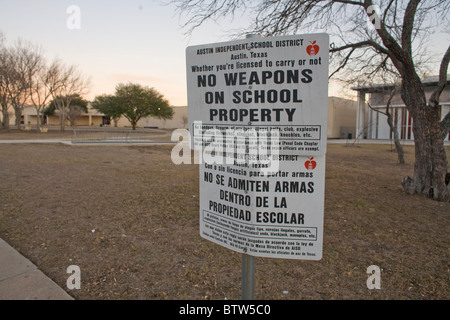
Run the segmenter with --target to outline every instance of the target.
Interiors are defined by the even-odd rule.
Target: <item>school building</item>
[[[363,139],[392,139],[393,135],[387,123],[387,116],[377,111],[385,112],[387,103],[394,88],[393,84],[374,85],[362,86],[351,88],[357,92],[356,137]],[[412,128],[413,124],[413,120],[402,99],[398,91],[393,97],[391,101],[389,110],[393,118],[393,122],[399,134],[400,140],[414,140],[414,136]],[[450,110],[450,91],[449,80],[447,80],[447,84],[440,97],[441,113],[441,120]],[[438,76],[432,76],[423,78],[423,83],[427,101],[437,86],[438,80]],[[445,140],[450,142],[450,133]]]
[[[355,125],[356,121],[356,114],[357,106],[356,101],[335,97],[328,97],[328,111],[327,136],[331,139],[350,139],[355,138],[356,129]],[[174,115],[172,119],[164,120],[151,117],[142,118],[138,123],[137,128],[150,128],[169,129],[188,128],[188,106],[173,106]],[[123,115],[116,123],[111,119],[107,118],[96,110],[91,108],[89,103],[88,108],[88,112],[82,112],[75,122],[75,127],[89,127],[93,128],[106,127],[110,127],[131,128],[129,121]],[[25,130],[30,130],[36,127],[37,116],[36,109],[32,106],[25,106],[21,120],[21,128]],[[58,115],[53,115],[42,118],[42,124],[48,127],[54,127],[56,128],[60,126],[60,121]],[[13,108],[9,108],[10,118],[10,127],[15,129],[15,117]],[[70,123],[66,119],[66,129],[70,129]]]

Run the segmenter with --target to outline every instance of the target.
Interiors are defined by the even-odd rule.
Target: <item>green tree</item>
[[[129,120],[134,131],[136,128],[137,122],[142,118],[150,116],[160,119],[171,119],[173,116],[173,111],[168,102],[163,96],[163,95],[153,88],[144,87],[138,84],[128,83],[130,84],[121,84],[116,87],[115,94],[114,103],[120,107],[122,111],[122,115]]]
[[[114,122],[117,127],[117,123],[123,112],[121,105],[117,103],[117,98],[113,95],[99,95],[101,96],[96,96],[94,100],[91,104],[92,107],[102,113],[107,117],[111,118]]]

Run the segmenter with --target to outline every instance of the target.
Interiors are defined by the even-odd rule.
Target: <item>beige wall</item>
[[[103,121],[103,115],[92,109],[88,109],[88,113],[83,113],[76,121],[76,126],[100,126]],[[30,124],[35,127],[37,121],[36,110],[33,106],[26,106],[23,111],[23,126]],[[47,126],[60,126],[60,121],[58,115],[54,115],[47,118]],[[15,128],[15,118],[14,109],[10,107],[9,112],[10,120],[10,124],[11,128]],[[65,125],[70,126],[70,122],[67,120]],[[0,118],[1,120],[1,113]]]
[[[188,120],[187,106],[181,106],[177,107],[173,107],[174,115],[172,119],[166,120],[161,120],[156,118],[150,117],[144,118],[139,121],[137,127],[139,128],[152,127],[156,127],[160,129],[176,129],[183,128],[187,129],[188,127],[187,118]],[[122,116],[119,121],[118,124],[119,127],[131,127],[130,122],[126,118]],[[182,120],[185,119],[185,121]]]
[[[25,106],[22,115],[24,119],[23,125],[25,125],[29,123],[29,122],[33,125],[37,124],[36,123],[36,111],[34,107],[32,106]],[[9,115],[10,125],[11,128],[15,128],[15,115],[14,108],[10,107],[8,110]],[[0,114],[0,119],[1,117],[1,112]]]
[[[353,139],[355,137],[356,123],[357,101],[351,100],[335,97],[328,97],[328,110],[327,133],[327,138],[333,139],[336,138],[349,138],[349,133]]]
[[[187,106],[180,107],[173,107],[174,113],[174,118],[166,121],[150,117],[142,119],[138,122],[138,127],[142,128],[147,127],[154,127],[170,129],[184,128],[188,128],[187,117]],[[102,115],[95,110],[89,109],[89,113],[83,113],[76,121],[76,126],[95,126],[99,127],[103,123]],[[26,106],[23,112],[24,120],[24,125],[30,124],[35,127],[36,121],[36,109],[32,106]],[[59,118],[56,114],[55,116],[49,116],[47,120],[47,125],[52,126],[60,126]],[[132,127],[126,118],[122,116],[119,121],[118,126],[121,127]],[[10,125],[13,129],[15,123],[14,108],[9,109]],[[66,120],[66,125],[69,126],[70,122]],[[114,126],[113,120],[110,126]],[[0,120],[1,118],[1,112],[0,114]]]
[[[335,97],[328,97],[328,119],[327,134],[328,138],[347,138],[347,135],[342,136],[342,131],[349,130],[354,134],[356,117],[356,102],[351,100]],[[187,106],[173,107],[174,113],[173,119],[167,120],[166,121],[150,117],[142,119],[138,122],[138,128],[155,127],[162,129],[167,129],[188,128],[188,110]],[[89,113],[83,115],[75,121],[77,126],[90,126],[99,127],[102,123],[102,115],[93,110],[89,110]],[[24,125],[30,122],[33,127],[36,123],[36,110],[31,106],[24,109]],[[59,116],[49,116],[47,125],[52,126],[59,126]],[[128,128],[132,126],[127,119],[122,116],[117,124],[120,127]],[[10,118],[11,126],[14,126],[15,117],[12,109]],[[69,126],[70,124],[67,120],[65,125]],[[114,127],[114,122],[112,122],[110,127]]]

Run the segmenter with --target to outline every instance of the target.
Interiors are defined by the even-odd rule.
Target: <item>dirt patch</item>
[[[67,267],[73,264],[81,268],[82,289],[67,291],[77,299],[240,299],[241,255],[199,237],[198,220],[198,165],[174,165],[170,158],[171,146],[72,146],[56,144],[14,144],[0,146],[0,236],[28,258],[62,287],[66,289]],[[320,262],[256,258],[256,279],[255,298],[260,299],[449,299],[449,224],[450,204],[403,194],[400,178],[413,172],[413,146],[405,146],[407,166],[396,165],[396,156],[387,145],[360,145],[354,147],[329,143],[327,158],[324,241],[323,258]],[[381,267],[381,290],[369,290],[366,285],[367,269],[371,264]]]

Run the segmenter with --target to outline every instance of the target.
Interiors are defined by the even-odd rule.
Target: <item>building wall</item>
[[[34,107],[32,106],[25,106],[23,112],[22,111],[21,125],[25,125],[29,123],[33,125],[37,124],[36,123],[36,112]],[[9,120],[10,128],[16,128],[15,123],[16,118],[14,109],[15,108],[11,107],[8,110],[9,116]],[[0,112],[0,119],[2,118],[2,114]],[[33,114],[35,118],[30,118]]]
[[[356,122],[357,102],[352,100],[345,99],[336,97],[328,97],[328,110],[327,133],[327,138],[332,139],[341,138],[345,139],[350,138],[355,138]]]
[[[335,97],[328,97],[328,116],[327,135],[329,139],[340,138],[349,138],[349,134],[355,139],[355,132],[356,110],[357,108],[356,101]],[[178,107],[173,107],[174,113],[173,119],[167,120],[162,120],[151,117],[141,119],[138,123],[138,128],[145,128],[154,127],[162,129],[169,129],[188,128],[188,106],[180,106]],[[98,127],[103,126],[103,116],[94,110],[90,109],[88,113],[83,115],[76,120],[76,126],[91,126]],[[23,111],[24,125],[30,124],[34,127],[36,123],[36,112],[34,107],[30,106]],[[47,117],[47,126],[59,126],[60,124],[58,115]],[[123,115],[118,122],[118,127],[130,128],[131,124]],[[11,110],[10,122],[13,127],[15,118],[13,110]],[[66,121],[66,126],[70,126],[69,121]],[[115,126],[112,120],[110,126]]]
[[[405,107],[394,107],[389,109],[392,116],[394,125],[397,129],[397,131],[401,140],[413,140],[414,136],[412,128],[412,119],[408,111]],[[369,123],[369,129],[368,127],[369,134],[368,139],[394,139],[387,121],[387,117],[385,114],[370,110],[370,116],[371,120]],[[385,108],[379,109],[384,112]]]
[[[179,107],[173,107],[174,113],[173,119],[166,120],[162,120],[151,117],[141,119],[138,123],[138,128],[153,127],[168,129],[187,128],[188,126],[187,119],[187,106],[183,106]],[[88,113],[83,113],[76,121],[76,126],[94,126],[98,127],[103,125],[103,115],[92,109],[89,109]],[[33,106],[26,106],[23,112],[23,125],[31,124],[34,128],[37,120],[36,111]],[[60,126],[60,121],[58,115],[54,115],[47,118],[47,126]],[[118,122],[118,127],[131,127],[130,123],[123,115]],[[10,125],[13,129],[15,122],[14,108],[9,108],[10,121]],[[70,122],[66,120],[66,125],[70,127]],[[114,126],[114,122],[112,121],[111,126]],[[0,114],[0,120],[1,118],[1,112]]]
[[[139,128],[148,128],[171,129],[188,128],[188,121],[187,123],[188,117],[187,106],[181,106],[177,107],[173,107],[174,115],[172,119],[164,120],[159,119],[151,117],[144,118],[138,121],[137,126]],[[131,127],[130,122],[126,118],[122,116],[118,122],[118,127]]]
[[[401,140],[413,140],[414,136],[412,128],[413,124],[413,121],[401,98],[400,94],[398,92],[391,101],[390,112],[393,118],[394,126],[396,126],[399,136]],[[367,139],[389,139],[393,138],[391,131],[387,123],[387,116],[371,109],[369,109],[369,117],[367,121]],[[375,92],[370,94],[369,100],[372,107],[385,113],[387,103],[390,95],[390,91],[384,92]],[[441,94],[440,99],[440,103],[442,104],[441,119],[450,111],[450,87],[447,86]],[[435,88],[434,86],[425,87],[425,93],[427,102]],[[446,139],[448,142],[450,135]]]
[[[100,126],[103,122],[103,115],[99,113],[95,110],[88,108],[88,113],[83,113],[75,122],[75,126]],[[21,122],[22,126],[30,125],[34,127],[37,121],[36,110],[33,106],[25,106],[22,113],[22,117]],[[60,126],[60,120],[58,115],[53,115],[47,117],[44,121],[46,125],[51,126]],[[8,109],[10,121],[10,127],[15,129],[15,117],[14,110],[12,107]],[[66,126],[70,126],[70,122],[66,119]],[[1,118],[1,112],[0,114],[0,120]]]
[[[370,94],[370,102],[373,107],[379,106],[384,106],[386,105],[390,95],[390,90],[383,92],[375,92]],[[450,102],[450,86],[446,86],[440,96],[440,102]],[[391,106],[401,105],[405,105],[401,98],[400,93],[396,93],[391,101]],[[434,86],[425,87],[425,91],[426,101],[430,98],[435,88]]]

